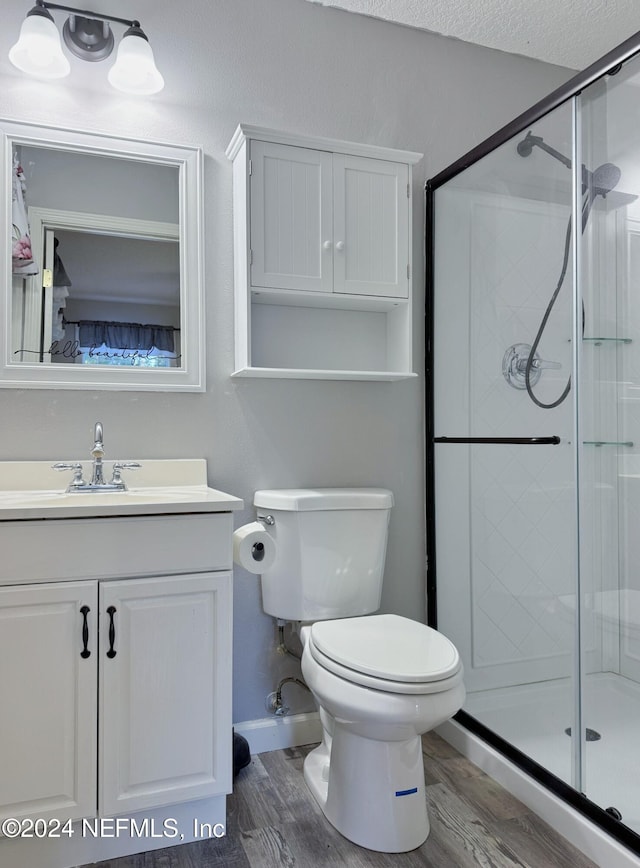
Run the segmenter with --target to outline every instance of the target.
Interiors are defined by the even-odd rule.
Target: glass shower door
[[[590,74],[546,114],[537,106],[529,114],[533,125],[505,142],[505,130],[496,133],[496,147],[489,141],[431,181],[433,287],[429,344],[433,386],[433,449],[429,483],[436,503],[429,535],[430,612],[437,614],[437,627],[457,645],[464,663],[467,692],[464,722],[570,801],[574,800],[622,842],[640,832],[640,266],[640,54],[622,60],[599,79]],[[567,791],[562,781],[588,797],[592,806]],[[594,804],[622,822],[621,826],[597,811]]]
[[[499,147],[434,191],[434,411],[438,628],[456,644],[463,659],[468,696],[463,709],[507,742],[569,784],[580,782],[580,745],[573,737],[578,710],[576,678],[579,671],[577,589],[575,408],[569,387],[574,347],[573,238],[570,223],[573,201],[572,172],[523,134]],[[535,136],[561,154],[572,155],[572,103],[557,108],[536,125]]]
[[[617,74],[600,79],[580,94],[580,134],[584,164],[591,170],[592,206],[588,224],[581,240],[580,269],[585,309],[585,327],[579,388],[582,409],[583,449],[580,536],[583,563],[580,602],[588,629],[584,634],[583,717],[585,736],[582,789],[589,798],[640,833],[640,740],[637,735],[640,717],[640,199],[640,131],[637,106],[640,83],[640,62],[636,59],[626,64]]]

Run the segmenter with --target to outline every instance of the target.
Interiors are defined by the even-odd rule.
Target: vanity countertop
[[[174,514],[235,511],[243,508],[243,501],[237,497],[212,488],[207,485],[206,459],[176,459],[172,460],[142,460],[140,469],[122,472],[128,486],[128,491],[67,493],[64,488],[71,480],[71,473],[67,471],[59,472],[52,469],[53,461],[30,461],[0,462],[0,521],[12,521],[28,519],[89,518],[114,516]],[[86,476],[90,476],[91,461],[81,461]],[[112,462],[106,460],[104,470],[109,471]]]

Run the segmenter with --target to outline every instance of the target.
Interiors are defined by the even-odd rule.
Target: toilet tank
[[[336,488],[332,489],[305,489],[263,490],[255,493],[254,502],[259,516],[271,515],[275,523],[264,525],[275,541],[276,556],[272,567],[261,576],[263,608],[266,613],[284,620],[314,621],[368,614],[377,611],[380,605],[390,511],[393,504],[393,493],[385,489],[371,488]]]

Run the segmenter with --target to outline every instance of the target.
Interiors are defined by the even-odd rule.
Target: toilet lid
[[[405,683],[424,683],[443,680],[455,674],[460,669],[460,659],[456,648],[444,635],[423,624],[397,615],[386,614],[319,622],[315,622],[310,629],[314,646],[326,657],[347,668],[376,678]]]

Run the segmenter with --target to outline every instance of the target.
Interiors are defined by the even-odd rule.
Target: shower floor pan
[[[640,739],[637,734],[640,717],[640,685],[614,673],[599,673],[586,676],[584,690],[584,725],[602,736],[598,741],[587,741],[583,791],[592,801],[604,808],[615,807],[621,812],[624,824],[640,834],[640,780],[637,771],[640,766]],[[554,681],[469,693],[464,709],[489,728],[562,780],[571,783],[571,741],[564,731],[572,725],[572,686],[569,679],[558,679]]]

